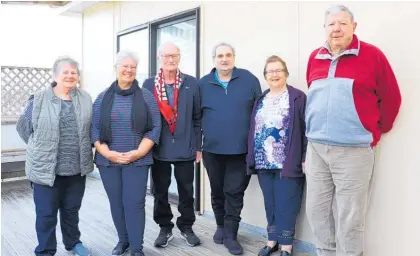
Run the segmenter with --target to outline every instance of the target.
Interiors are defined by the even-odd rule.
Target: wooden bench
[[[26,150],[24,149],[10,149],[6,150],[1,150],[1,180],[13,178],[24,177],[25,175],[25,170]]]

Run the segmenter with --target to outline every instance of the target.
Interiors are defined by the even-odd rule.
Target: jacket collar
[[[55,95],[52,86],[47,86],[46,91],[48,99],[50,99],[52,101],[56,102],[60,101],[60,98]],[[77,96],[78,90],[77,85],[76,87],[71,90],[70,90],[69,94],[72,99]]]
[[[179,84],[179,88],[183,87],[184,84],[186,79],[187,79],[187,77],[183,72],[179,70],[180,76],[182,81],[180,85]],[[153,83],[155,83],[155,79],[157,75],[155,75],[150,78],[153,78]]]
[[[216,68],[212,68],[212,69],[209,74],[210,75],[209,80],[209,82],[217,84],[219,84],[215,79],[214,73],[216,72]],[[235,79],[239,77],[239,73],[240,71],[235,67],[234,66],[232,73],[232,75],[230,81]]]
[[[293,87],[287,84],[286,87],[287,85],[288,95],[289,93],[289,98],[293,99],[293,100],[298,98],[299,96],[298,91]],[[270,89],[265,90],[258,98],[257,96],[257,101],[258,101],[266,96],[270,91]]]
[[[180,88],[184,86],[186,81],[187,77],[184,73],[180,71],[180,76],[182,80],[182,82],[180,86]]]
[[[354,33],[352,41],[348,47],[341,53],[340,53],[338,57],[344,55],[353,55],[358,56],[360,51],[360,42],[357,36]],[[320,49],[315,57],[317,59],[333,59],[334,57],[331,51],[330,45],[326,41],[323,46]]]

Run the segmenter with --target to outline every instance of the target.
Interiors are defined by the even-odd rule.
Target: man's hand
[[[196,153],[196,161],[195,159],[196,163],[199,163],[201,161],[202,157],[202,152],[198,151]]]

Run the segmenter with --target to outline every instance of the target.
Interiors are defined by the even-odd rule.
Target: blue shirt
[[[229,82],[230,81],[225,82],[221,81],[218,75],[217,70],[215,73],[214,71],[214,76],[217,82],[225,89],[227,89]]]
[[[161,121],[160,114],[157,102],[155,98],[149,90],[142,90],[145,101],[152,119],[153,129],[143,134],[134,133],[132,129],[132,118],[131,111],[133,95],[125,96],[117,94],[114,95],[114,100],[111,112],[111,127],[112,141],[108,146],[110,150],[120,152],[128,152],[137,149],[143,137],[145,137],[151,140],[156,144],[158,144],[161,130]],[[105,91],[98,96],[93,105],[93,110],[91,134],[93,143],[99,140],[100,109],[102,100],[105,93]],[[152,153],[151,149],[146,155],[132,163],[130,165],[138,166],[153,165]],[[96,166],[121,166],[118,164],[112,163],[97,151],[96,150],[95,159]]]
[[[168,100],[169,105],[173,108],[174,106],[174,84],[165,84],[165,88]]]

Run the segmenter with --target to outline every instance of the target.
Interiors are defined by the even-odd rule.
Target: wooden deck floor
[[[1,255],[5,256],[18,255],[32,255],[37,242],[35,230],[35,216],[32,190],[27,181],[2,182],[1,195]],[[117,235],[111,217],[107,196],[100,180],[89,177],[80,215],[80,225],[83,243],[91,249],[93,256],[109,255],[117,240]],[[175,256],[179,255],[188,256],[213,256],[230,255],[223,245],[214,244],[212,238],[215,228],[214,220],[199,215],[193,228],[202,241],[202,245],[197,247],[188,247],[180,237],[179,232],[175,227],[174,232],[175,237],[166,249],[158,249],[153,246],[154,239],[158,236],[159,228],[152,219],[153,201],[152,196],[147,196],[146,205],[146,225],[144,241],[145,252],[146,256],[168,255]],[[244,248],[244,255],[257,255],[259,248],[264,245],[264,238],[249,233],[240,229],[239,239]],[[60,224],[57,228],[58,251],[56,255],[70,255],[64,248],[61,238]],[[172,206],[173,214],[178,217],[176,207]]]

